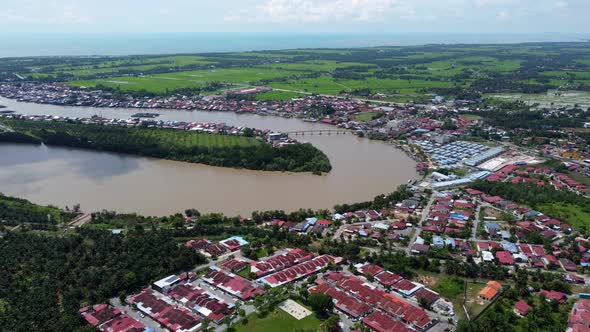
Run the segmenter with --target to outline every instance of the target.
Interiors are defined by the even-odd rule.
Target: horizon
[[[154,0],[150,0],[140,6],[130,3],[112,0],[107,0],[97,3],[86,1],[55,0],[50,2],[35,0],[5,0],[0,18],[0,29],[21,32],[63,32],[76,31],[81,33],[130,32],[250,32],[262,31],[285,32],[291,31],[304,32],[362,32],[383,31],[387,33],[422,33],[432,31],[447,33],[468,30],[473,33],[542,33],[548,29],[561,33],[590,33],[586,23],[586,13],[590,11],[590,2],[579,0],[416,0],[236,0],[221,1],[203,0],[198,2],[183,0],[169,0],[165,4]]]
[[[124,33],[106,32],[24,32],[11,33],[0,32],[0,39],[4,46],[0,52],[0,58],[10,58],[44,56],[116,56],[149,55],[193,54],[304,49],[324,49],[382,47],[402,47],[428,45],[454,45],[458,44],[481,45],[557,42],[577,42],[582,43],[590,41],[590,34],[550,32],[538,33],[468,33],[418,32],[396,33],[380,32],[376,33],[358,32],[278,32],[128,32]]]

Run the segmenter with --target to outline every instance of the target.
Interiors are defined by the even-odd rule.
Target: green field
[[[550,203],[539,205],[539,210],[546,214],[558,219],[567,221],[569,223],[573,226],[578,229],[590,229],[590,208],[586,208],[585,211],[583,207],[576,205],[564,203],[559,203]]]
[[[277,100],[282,101],[289,100],[295,98],[305,97],[306,95],[301,93],[284,91],[269,91],[271,92],[266,92],[260,93],[256,95],[256,99],[262,101],[273,100]]]
[[[344,92],[360,96],[378,93],[387,94],[385,100],[393,101],[424,100],[436,94],[452,97],[465,91],[475,90],[487,95],[507,99],[522,99],[544,103],[578,102],[585,103],[586,96],[559,97],[554,102],[554,96],[544,97],[547,91],[557,89],[587,92],[590,87],[590,46],[585,43],[566,43],[509,44],[503,45],[435,45],[396,47],[379,47],[348,49],[310,49],[156,56],[30,58],[0,60],[0,72],[17,73],[37,80],[50,81],[54,78],[76,86],[94,87],[100,84],[125,91],[147,91],[159,94],[169,93],[182,88],[200,88],[212,82],[227,84],[228,88],[256,85],[264,85],[300,93],[304,92],[335,95]],[[259,100],[285,100],[289,94],[264,94]]]
[[[278,331],[283,332],[308,331],[320,331],[321,321],[313,314],[302,319],[298,320],[280,309],[276,309],[266,317],[262,318],[259,318],[257,313],[253,313],[247,317],[247,324],[243,324],[239,322],[234,325],[236,332],[274,332]]]
[[[377,114],[378,113],[370,112],[365,112],[358,114],[356,117],[356,121],[363,122],[369,121],[374,119]]]
[[[439,280],[435,288],[436,291],[442,296],[449,299],[454,300],[463,295],[465,285],[463,280],[459,278],[449,277],[444,277]]]

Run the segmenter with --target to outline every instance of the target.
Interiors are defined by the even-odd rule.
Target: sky
[[[590,33],[590,26],[586,20],[590,11],[590,0],[164,0],[2,0],[0,4],[0,32],[67,32],[90,33],[127,32],[359,32],[404,33],[540,33],[551,32],[574,33]]]

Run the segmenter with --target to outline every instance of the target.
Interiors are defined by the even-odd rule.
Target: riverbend
[[[377,195],[393,191],[397,186],[417,177],[414,161],[401,151],[387,144],[350,135],[315,135],[298,137],[298,141],[307,141],[323,151],[329,158],[334,169],[327,175],[298,174],[230,169],[155,159],[53,147],[10,144],[0,146],[0,192],[26,198],[38,203],[64,206],[79,203],[85,211],[94,211],[105,208],[122,212],[136,212],[148,215],[166,215],[188,208],[196,208],[204,212],[222,212],[228,215],[246,215],[255,210],[281,209],[291,211],[300,208],[331,208],[334,204],[369,200]],[[225,123],[232,125],[275,130],[284,132],[327,129],[332,127],[319,123],[310,123],[295,119],[223,112],[159,110],[161,120]],[[46,114],[75,117],[88,117],[95,114],[109,118],[130,118],[137,109],[69,107],[23,103],[1,98],[0,103],[21,114]]]

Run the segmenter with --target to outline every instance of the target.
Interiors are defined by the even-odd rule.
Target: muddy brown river
[[[224,168],[148,158],[65,148],[12,144],[0,144],[0,192],[28,199],[36,203],[69,206],[79,203],[84,211],[89,212],[105,209],[123,212],[135,212],[146,215],[168,215],[189,208],[195,208],[203,212],[222,212],[227,215],[247,215],[256,210],[282,209],[289,212],[300,208],[331,208],[336,204],[368,200],[379,194],[391,192],[399,185],[417,177],[414,161],[400,151],[387,144],[350,135],[297,136],[297,139],[311,143],[326,153],[334,168],[329,174],[322,176],[274,172],[266,172]],[[278,117],[219,112],[169,110],[149,110],[162,114],[157,119],[170,120],[221,123],[282,131],[325,129],[331,126]],[[111,109],[31,104],[0,98],[0,104],[20,114],[46,114],[75,117],[88,117],[95,114],[110,118],[127,118],[142,110],[121,108]]]

